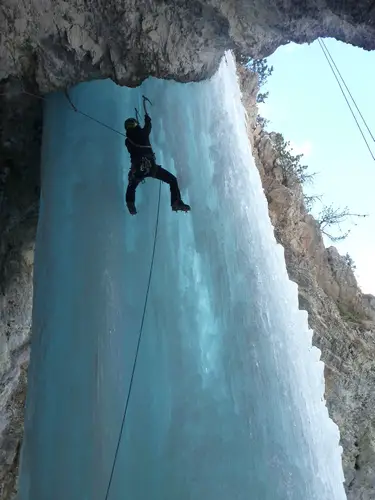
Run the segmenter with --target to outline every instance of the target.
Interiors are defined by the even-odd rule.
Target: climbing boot
[[[183,202],[182,200],[176,200],[172,205],[172,211],[178,212],[176,211],[182,211],[186,212],[190,211],[191,207]]]
[[[127,203],[127,207],[129,211],[130,214],[133,215],[137,214],[137,211],[134,203]]]

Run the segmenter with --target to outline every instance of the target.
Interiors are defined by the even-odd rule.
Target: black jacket
[[[145,124],[143,128],[139,126],[133,129],[128,130],[126,139],[125,144],[129,152],[132,164],[138,163],[143,157],[154,158],[154,154],[151,146],[149,137],[151,130],[151,118],[146,113],[145,118]]]

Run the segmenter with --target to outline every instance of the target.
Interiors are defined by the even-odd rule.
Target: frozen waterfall
[[[330,419],[323,399],[324,383],[320,352],[311,345],[312,332],[308,330],[306,313],[298,310],[297,287],[287,276],[282,248],[276,244],[259,176],[252,157],[233,59],[228,55],[213,79],[199,84],[181,84],[149,78],[139,89],[123,89],[106,80],[79,85],[70,92],[73,102],[81,110],[123,132],[123,122],[141,102],[144,93],[155,103],[150,112],[153,122],[152,140],[159,163],[178,175],[184,200],[192,206],[191,214],[175,214],[170,210],[168,186],[163,184],[155,258],[143,332],[127,416],[108,500],[345,500],[338,429]],[[129,161],[123,137],[72,111],[63,93],[49,96],[45,109],[42,161],[42,190],[36,254],[32,352],[21,468],[19,500],[104,500],[114,457],[131,374],[147,286],[157,211],[159,181],[149,179],[137,189],[138,216],[129,216],[124,199]]]

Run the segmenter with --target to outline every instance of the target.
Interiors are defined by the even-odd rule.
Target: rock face
[[[225,49],[234,49],[254,57],[268,56],[280,45],[289,42],[310,42],[319,36],[330,36],[372,51],[375,47],[375,5],[367,0],[349,0],[343,3],[332,0],[279,0],[157,0],[109,0],[105,2],[76,0],[32,0],[28,1],[2,0],[0,9],[0,374],[0,500],[8,500],[12,495],[22,433],[22,416],[25,391],[32,294],[32,259],[38,210],[39,186],[39,162],[42,121],[42,101],[30,96],[67,87],[81,81],[98,78],[111,78],[122,85],[135,86],[150,75],[184,82],[201,80],[213,74]],[[280,168],[272,164],[272,146],[268,137],[259,129],[254,129],[251,134],[278,239],[284,244],[291,278],[299,283],[301,307],[309,309],[311,325],[316,325],[316,341],[323,349],[327,365],[327,394],[337,394],[329,399],[332,414],[345,431],[345,457],[348,482],[352,491],[369,491],[371,479],[371,458],[374,454],[372,427],[363,425],[365,417],[371,413],[372,398],[367,389],[372,376],[370,357],[370,334],[362,327],[344,322],[337,305],[356,317],[364,312],[374,321],[374,297],[360,295],[350,273],[342,281],[343,263],[334,251],[325,250],[317,226],[303,208],[301,189],[285,185]],[[247,81],[248,110],[252,122],[256,116],[255,101],[256,81]],[[352,398],[354,380],[358,381],[356,396]],[[293,229],[288,220],[299,221]],[[353,412],[349,413],[347,399],[353,407]],[[358,374],[353,372],[357,358]],[[365,407],[359,411],[359,400]]]
[[[26,388],[26,371],[28,363],[28,348],[31,321],[33,252],[39,204],[39,167],[40,146],[39,141],[42,123],[39,103],[32,98],[25,96],[19,100],[19,95],[10,93],[5,106],[1,106],[0,126],[0,269],[0,499],[11,498],[17,472],[19,450],[22,437],[23,421],[23,411]]]
[[[306,210],[301,183],[280,168],[279,156],[274,146],[273,134],[266,133],[256,122],[256,75],[239,67],[240,80],[244,94],[244,104],[248,110],[249,136],[268,202],[270,218],[274,226],[276,239],[284,246],[286,263],[290,279],[298,284],[300,308],[308,312],[309,324],[314,331],[313,343],[322,350],[322,358],[325,364],[326,398],[330,415],[339,427],[343,449],[343,463],[348,500],[375,500],[375,331],[375,296],[361,293],[352,270],[346,258],[340,255],[335,247],[325,248],[319,224]]]
[[[0,30],[2,37],[0,52],[0,81],[10,77],[32,79],[43,92],[91,78],[109,77],[122,84],[134,85],[150,75],[184,81],[198,80],[210,76],[215,69],[225,49],[236,48],[257,57],[269,55],[280,45],[291,41],[310,42],[319,36],[330,36],[370,50],[375,48],[375,6],[366,0],[341,2],[334,0],[307,1],[243,0],[209,1],[165,0],[154,2],[134,0],[85,1],[81,0],[55,1],[50,0],[23,2],[3,0],[0,12]]]

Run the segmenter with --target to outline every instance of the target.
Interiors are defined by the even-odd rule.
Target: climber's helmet
[[[127,118],[124,124],[125,129],[128,131],[128,130],[136,128],[139,125],[138,121],[134,118]]]

